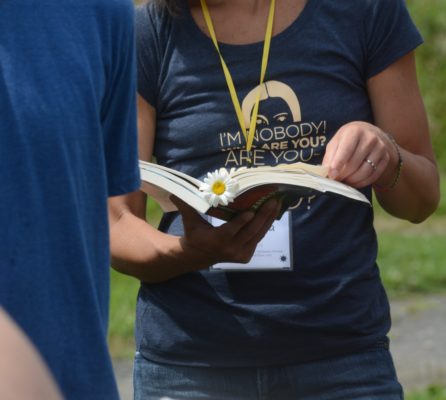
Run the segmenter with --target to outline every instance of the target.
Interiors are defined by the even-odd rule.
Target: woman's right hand
[[[145,195],[141,192],[136,192],[131,194],[110,198],[109,202],[110,234],[110,240],[112,260],[112,266],[121,273],[133,276],[142,281],[149,283],[162,282],[190,272],[201,270],[219,262],[236,262],[245,263],[250,260],[258,243],[270,228],[279,211],[279,203],[275,200],[271,200],[263,205],[256,213],[250,211],[241,213],[228,222],[218,227],[214,227],[206,221],[192,208],[177,198],[172,199],[183,217],[184,235],[180,237],[161,232],[146,222],[144,217],[145,201]]]
[[[171,199],[177,207],[183,218],[184,235],[180,240],[181,247],[186,258],[195,260],[197,268],[206,268],[216,263],[225,262],[248,263],[252,257],[258,243],[269,230],[278,214],[280,207],[279,201],[273,199],[269,200],[255,213],[251,211],[242,212],[229,221],[217,227],[213,226],[201,217],[195,210],[179,199],[172,195]]]

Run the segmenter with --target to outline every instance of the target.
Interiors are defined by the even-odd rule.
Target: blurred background
[[[446,202],[445,198],[446,156],[446,0],[406,0],[412,15],[426,42],[417,51],[417,65],[420,84],[429,118],[432,138],[441,174],[442,197],[440,206],[435,214],[423,224],[415,225],[387,216],[381,209],[376,209],[376,227],[378,234],[380,249],[378,260],[383,280],[392,304],[392,316],[394,324],[390,337],[393,341],[395,362],[406,392],[406,400],[446,400],[446,345],[442,339],[446,334]],[[112,270],[109,342],[117,373],[123,400],[130,399],[131,366],[134,349],[133,331],[136,299],[139,282]],[[149,222],[156,225],[161,212],[155,203],[148,202]]]

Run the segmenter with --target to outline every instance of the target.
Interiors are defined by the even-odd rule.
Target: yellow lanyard
[[[248,153],[248,163],[252,165],[251,153],[251,149],[256,128],[257,118],[261,91],[265,76],[271,42],[274,17],[275,4],[275,0],[271,0],[265,36],[261,67],[260,82],[257,92],[256,100],[253,109],[248,133],[247,131],[243,115],[240,104],[232,78],[228,68],[224,60],[220,50],[213,25],[207,5],[205,0],[200,0],[204,18],[212,40],[219,56],[230,94],[240,126],[246,141],[246,149]]]

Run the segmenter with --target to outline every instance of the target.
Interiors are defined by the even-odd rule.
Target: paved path
[[[133,366],[132,364],[132,360],[122,360],[116,361],[115,359],[114,363],[114,367],[119,389],[121,400],[133,400],[133,392],[132,385],[133,387],[132,378],[132,370]]]
[[[390,336],[392,341],[391,348],[399,377],[406,390],[423,388],[431,384],[446,384],[446,296],[427,297],[392,303],[392,310],[393,326]]]
[[[446,384],[446,296],[430,296],[401,301],[392,302],[392,311],[393,327],[390,334],[391,340],[391,348],[400,380],[406,391],[424,388],[431,384]],[[132,400],[132,361],[115,361],[115,369],[122,400]]]

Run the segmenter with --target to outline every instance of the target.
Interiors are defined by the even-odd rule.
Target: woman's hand
[[[385,185],[392,181],[392,176],[396,173],[398,162],[398,154],[395,146],[390,139],[388,135],[379,128],[369,123],[356,121],[346,124],[339,129],[327,146],[326,152],[323,161],[323,165],[329,168],[329,177],[343,182],[353,187],[360,188],[379,182]]]
[[[278,201],[273,199],[264,204],[257,212],[247,211],[239,214],[230,221],[218,227],[214,227],[206,221],[193,209],[176,197],[172,196],[172,200],[177,207],[183,218],[184,234],[180,241],[185,257],[196,260],[198,266],[205,268],[219,262],[232,262],[247,263],[253,255],[258,243],[268,231],[278,214],[280,208]]]

